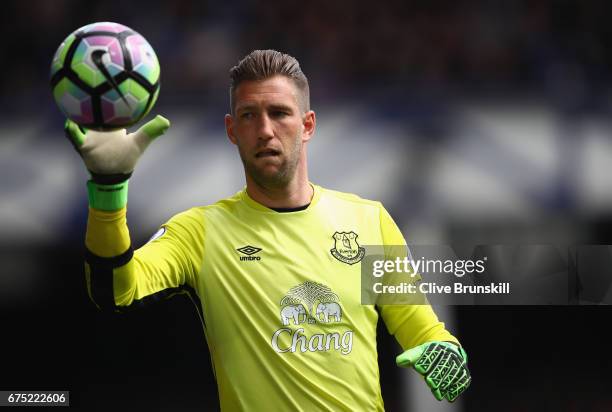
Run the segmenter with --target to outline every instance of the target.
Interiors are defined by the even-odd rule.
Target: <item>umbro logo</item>
[[[262,250],[263,249],[252,246],[248,245],[237,249],[236,250],[246,256],[240,256],[240,260],[243,261],[261,260],[261,256],[253,256]]]

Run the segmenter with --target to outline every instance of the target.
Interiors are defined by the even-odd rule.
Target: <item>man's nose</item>
[[[267,140],[272,138],[274,135],[273,125],[271,120],[268,115],[264,113],[259,117],[258,126],[257,124],[258,130],[258,138]]]

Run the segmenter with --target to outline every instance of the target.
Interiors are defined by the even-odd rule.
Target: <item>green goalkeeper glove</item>
[[[440,401],[445,397],[449,402],[453,402],[471,383],[471,376],[466,364],[467,362],[467,355],[463,348],[457,346],[452,343],[435,341],[426,343],[408,350],[396,357],[396,365],[404,367],[412,367],[425,378],[426,382],[436,399]]]
[[[134,133],[128,134],[125,129],[102,132],[91,130],[85,130],[71,120],[66,120],[65,129],[66,136],[73,145],[82,158],[92,177],[88,184],[88,193],[89,203],[91,207],[101,210],[109,211],[121,209],[127,204],[127,196],[128,182],[139,158],[151,142],[166,131],[170,127],[170,122],[162,116],[158,116],[144,125]]]

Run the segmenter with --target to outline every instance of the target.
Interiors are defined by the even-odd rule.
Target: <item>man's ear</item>
[[[228,137],[231,142],[235,145],[237,144],[237,141],[233,132],[233,118],[231,114],[226,114],[224,119],[226,131]]]
[[[303,125],[302,142],[306,142],[310,140],[314,134],[316,126],[316,116],[314,111],[310,110],[305,113],[303,120]]]

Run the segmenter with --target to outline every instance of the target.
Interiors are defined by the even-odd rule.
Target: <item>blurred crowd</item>
[[[278,48],[297,56],[313,81],[317,98],[324,100],[331,84],[335,94],[356,95],[364,92],[394,94],[399,98],[424,93],[538,94],[550,98],[563,109],[580,110],[594,103],[600,107],[610,83],[611,57],[606,51],[611,43],[607,13],[608,3],[604,1],[418,1],[395,0],[379,2],[341,0],[337,1],[281,2],[246,0],[226,2],[189,0],[133,2],[82,2],[75,0],[9,2],[5,7],[5,35],[13,40],[5,44],[5,62],[0,80],[2,103],[14,106],[16,99],[25,104],[23,98],[48,92],[46,78],[51,58],[60,41],[78,27],[95,21],[113,20],[130,26],[145,36],[155,48],[161,60],[165,96],[179,98],[207,98],[226,90],[228,80],[227,69],[253,48]]]

